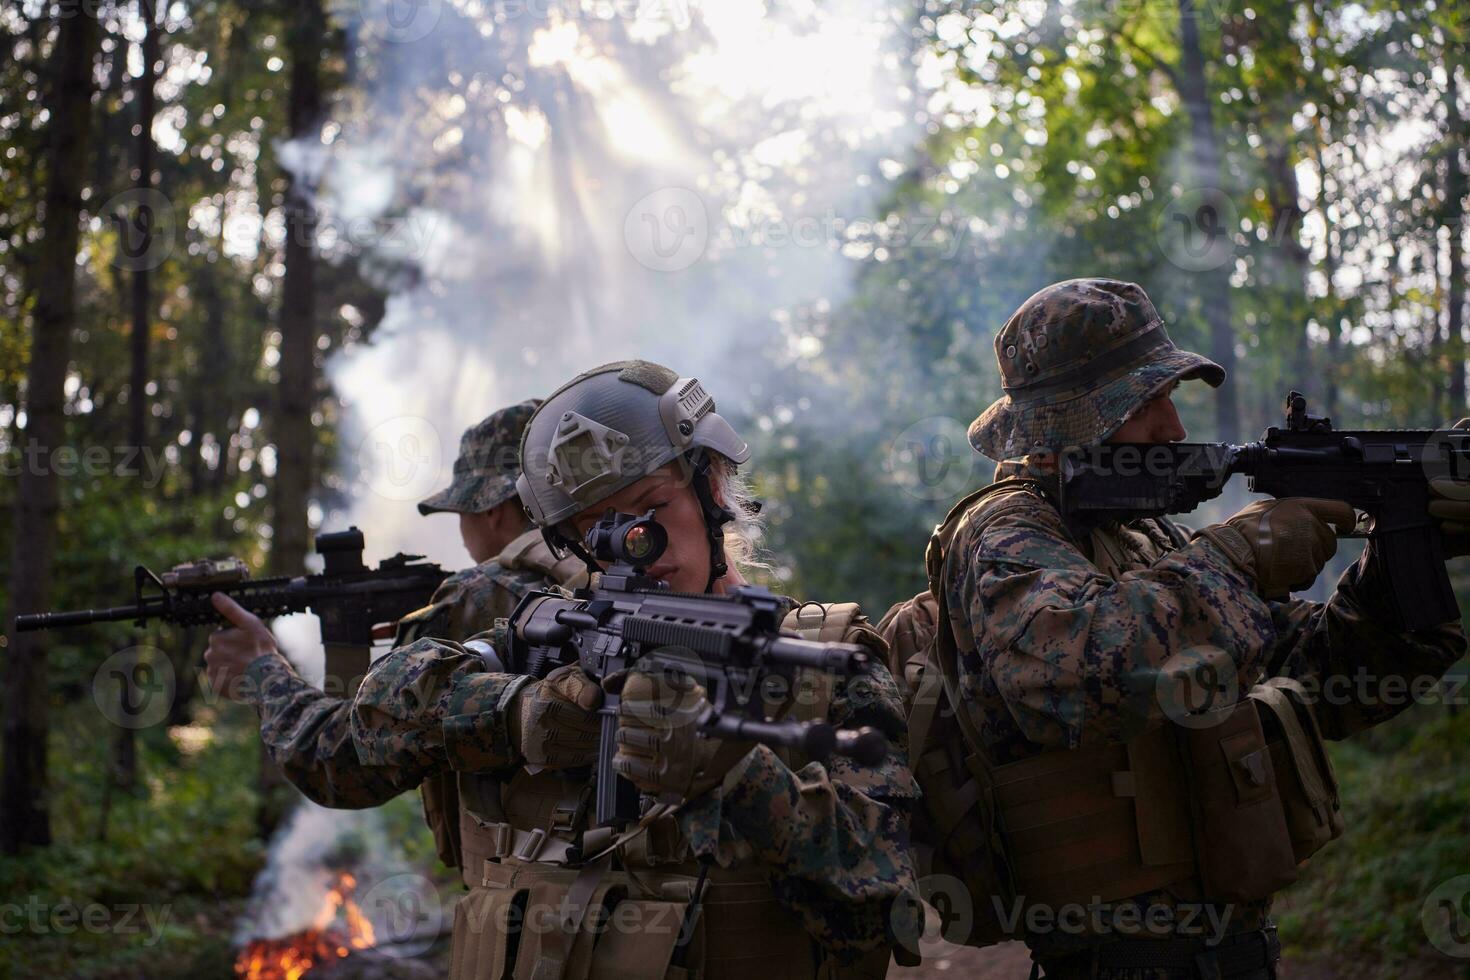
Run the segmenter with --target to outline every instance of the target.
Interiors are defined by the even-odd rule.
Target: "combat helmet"
[[[727,570],[722,527],[735,516],[715,501],[710,488],[711,452],[739,465],[750,457],[748,445],[715,410],[714,400],[696,378],[681,376],[665,366],[637,359],[607,363],[578,376],[552,393],[530,418],[521,441],[521,474],[515,487],[530,517],[555,551],[569,550],[581,557],[591,570],[601,570],[570,525],[570,518],[674,461],[686,462],[691,484],[700,503],[710,541],[711,567],[706,592]]]
[[[1199,377],[1216,388],[1225,380],[1225,370],[1209,359],[1175,346],[1152,302],[1139,285],[1100,277],[1057,282],[1036,292],[1019,307],[996,336],[995,349],[1004,395],[974,420],[967,433],[973,448],[993,459],[1000,460],[1101,443],[1141,407],[1175,381]]]

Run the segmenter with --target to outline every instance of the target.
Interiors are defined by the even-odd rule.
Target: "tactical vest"
[[[425,821],[433,835],[438,856],[450,868],[461,868],[464,862],[460,832],[461,797],[478,800],[499,794],[499,781],[483,774],[458,774],[447,772],[428,777],[420,786]],[[580,559],[570,555],[560,558],[553,554],[539,530],[531,529],[514,539],[492,561],[501,571],[490,577],[517,600],[532,589],[524,574],[530,572],[569,591],[584,586],[588,580],[587,568]],[[477,624],[483,629],[491,628],[492,623]]]
[[[1163,723],[1124,743],[1048,752],[1004,765],[993,765],[959,691],[956,651],[943,585],[944,559],[953,537],[980,502],[1004,493],[1046,493],[1035,481],[1012,479],[990,485],[961,500],[934,532],[925,555],[930,590],[892,608],[879,625],[909,706],[910,762],[924,797],[914,825],[919,874],[949,874],[963,882],[971,897],[975,924],[968,936],[946,937],[980,947],[1009,938],[1000,916],[1017,898],[1051,907],[1113,902],[1160,889],[1191,901],[1248,902],[1263,899],[1296,879],[1298,864],[1343,831],[1337,787],[1308,696],[1299,683],[1280,677],[1255,686],[1241,702],[1191,717],[1189,726]],[[1095,565],[1113,578],[1151,563],[1164,552],[1187,542],[1167,521],[1091,530],[1089,544]]]
[[[604,829],[584,830],[592,800],[585,770],[528,772],[523,767],[503,782],[488,776],[460,774],[462,877],[469,891],[456,908],[450,980],[508,977],[517,980],[600,980],[604,978],[761,978],[765,980],[883,977],[887,968],[887,950],[845,969],[826,959],[797,916],[778,903],[762,869],[705,867],[693,859],[670,806],[657,806],[635,827],[616,837]],[[791,611],[781,625],[808,639],[849,641],[856,632],[857,604],[806,604]],[[827,717],[832,691],[825,675],[810,675],[820,679],[813,695],[795,698],[789,715],[801,721]],[[782,759],[795,770],[807,760],[782,750]]]

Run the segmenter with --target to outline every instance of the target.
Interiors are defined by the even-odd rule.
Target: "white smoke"
[[[548,391],[587,367],[632,355],[653,358],[703,378],[726,410],[760,397],[754,369],[794,307],[841,301],[855,268],[843,247],[877,220],[878,203],[916,139],[911,88],[914,11],[876,0],[767,4],[754,0],[721,0],[717,3],[425,0],[410,8],[366,0],[336,12],[352,32],[357,72],[353,98],[337,109],[318,199],[327,227],[358,228],[353,240],[383,260],[412,260],[422,275],[391,295],[373,345],[353,347],[330,362],[330,377],[345,403],[343,468],[356,472],[346,513],[324,514],[325,527],[361,526],[374,560],[400,550],[424,553],[452,568],[467,563],[452,518],[420,519],[412,503],[447,483],[461,430],[498,407]]]

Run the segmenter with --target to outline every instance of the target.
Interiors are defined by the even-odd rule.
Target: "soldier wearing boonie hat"
[[[1281,951],[1269,917],[1271,894],[1294,877],[1297,864],[1343,830],[1335,786],[1310,760],[1327,757],[1320,738],[1342,738],[1396,715],[1410,700],[1298,700],[1296,692],[1364,674],[1399,681],[1442,674],[1467,649],[1460,623],[1411,633],[1396,631],[1374,545],[1344,574],[1327,604],[1289,597],[1315,580],[1356,515],[1341,502],[1296,498],[1257,501],[1228,520],[1191,534],[1165,517],[1090,525],[1064,521],[1056,505],[1056,453],[1106,442],[1165,443],[1187,436],[1169,397],[1177,382],[1197,378],[1217,387],[1226,379],[1220,365],[1176,346],[1141,287],[1109,279],[1076,279],[1050,285],[1027,299],[1001,329],[994,343],[1004,392],[968,429],[973,448],[998,461],[995,482],[960,501],[934,533],[925,558],[931,590],[892,609],[881,625],[919,696],[910,712],[910,748],[929,826],[944,828],[933,870],[958,869],[973,900],[977,945],[1006,934],[1025,939],[1045,977],[1102,980],[1269,980]],[[1105,926],[1030,932],[982,915],[1009,905],[1007,894],[1049,909],[1135,906],[1153,926],[1130,934]],[[1274,769],[1249,770],[1267,753],[1257,705],[1270,705],[1300,752]],[[1205,719],[1180,685],[1210,677]],[[1215,760],[1236,789],[1208,796]],[[1309,800],[1296,789],[1300,780],[1325,789]],[[1189,918],[1216,923],[1212,931],[1186,929]],[[1273,823],[1248,822],[1275,805]],[[994,864],[975,865],[978,847]]]
[[[541,399],[530,399],[493,413],[463,433],[458,456],[453,464],[452,479],[448,487],[420,502],[417,507],[422,515],[440,512],[471,514],[483,513],[516,498],[516,480],[520,473],[519,446],[525,424],[541,403]]]
[[[533,399],[499,410],[464,432],[450,485],[417,505],[422,514],[458,513],[462,542],[476,563],[446,578],[427,605],[399,621],[393,647],[403,647],[430,640],[461,642],[510,614],[523,596],[534,590],[574,589],[587,581],[581,560],[554,556],[538,530],[531,528],[516,492],[520,443],[526,423],[542,401]],[[363,767],[354,748],[350,720],[353,700],[331,697],[303,682],[281,655],[258,656],[250,649],[250,675],[258,682],[254,689],[269,694],[259,699],[262,740],[290,780],[312,800],[326,806],[356,808],[381,805],[405,788],[382,768]],[[419,783],[426,818],[442,860],[451,867],[479,868],[478,860],[463,853],[461,797],[484,801],[500,793],[498,779],[485,773],[440,771]],[[481,662],[484,648],[471,644],[456,663],[463,670],[484,670],[492,665]],[[211,645],[224,647],[223,634],[216,634]]]
[[[1177,381],[1198,378],[1218,388],[1225,380],[1225,370],[1208,358],[1176,347],[1152,302],[1137,284],[1104,279],[1075,279],[1045,287],[1025,301],[996,336],[995,348],[1005,394],[975,419],[968,430],[972,447],[996,461],[1103,442],[1142,406]]]

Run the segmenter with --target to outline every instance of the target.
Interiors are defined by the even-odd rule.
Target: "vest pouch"
[[[605,910],[600,920],[587,926],[600,934],[590,966],[590,980],[638,980],[642,978],[661,978],[669,975],[674,952],[682,929],[689,899],[662,900],[625,898]],[[693,964],[699,961],[691,955],[686,962]]]
[[[513,908],[519,903],[523,905],[526,892],[500,887],[476,886],[463,896],[456,906],[448,974],[449,980],[499,980],[504,976],[513,936],[511,922],[520,916]]]
[[[439,859],[449,868],[459,869],[462,864],[459,829],[459,797],[456,772],[445,772],[429,776],[420,786],[424,819],[432,834]]]
[[[1299,683],[1287,678],[1274,678],[1251,689],[1249,697],[1259,711],[1267,737],[1295,860],[1299,864],[1343,833],[1345,827],[1337,785],[1309,696]]]
[[[1264,899],[1297,879],[1297,868],[1269,749],[1254,701],[1247,699],[1235,705],[1190,717],[1190,725],[1177,727],[1186,772],[1195,831],[1195,854],[1206,901],[1246,902]]]

